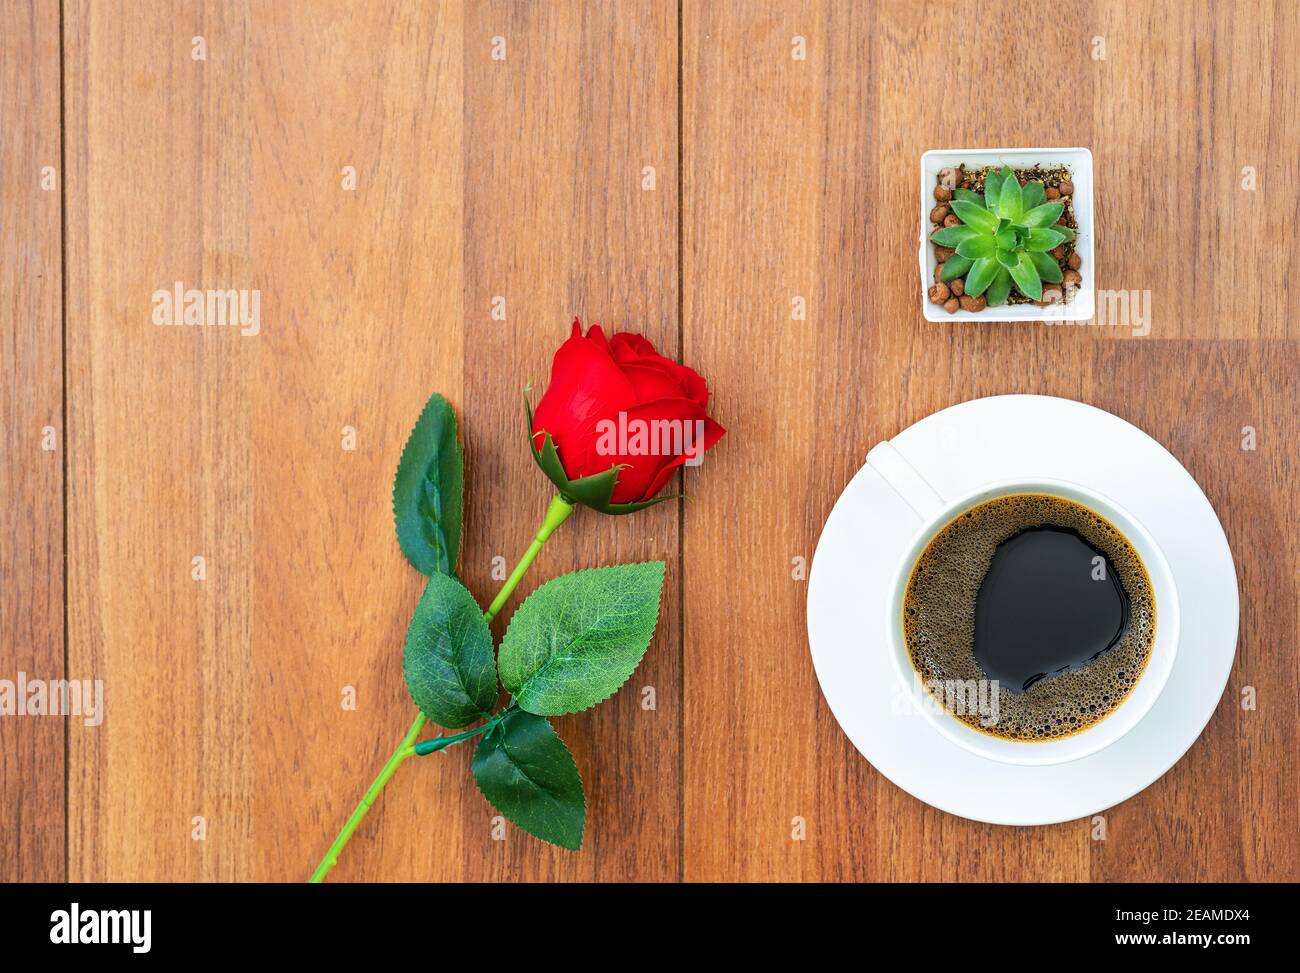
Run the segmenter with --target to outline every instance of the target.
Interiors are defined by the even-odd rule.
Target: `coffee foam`
[[[999,545],[1025,529],[1049,525],[1073,529],[1109,559],[1130,602],[1129,626],[1115,646],[1082,667],[1041,679],[1024,692],[1014,693],[1004,686],[998,686],[998,724],[984,727],[979,713],[948,712],[977,730],[1002,738],[1023,741],[1043,741],[1069,736],[1097,724],[1113,712],[1133,688],[1147,664],[1155,638],[1156,611],[1150,579],[1136,551],[1118,529],[1088,508],[1064,498],[1037,494],[1020,494],[992,499],[966,511],[942,528],[926,547],[914,567],[904,595],[904,636],[911,662],[923,683],[988,679],[974,658],[976,595]],[[943,691],[930,691],[943,705]]]

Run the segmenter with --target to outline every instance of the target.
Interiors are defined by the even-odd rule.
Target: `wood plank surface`
[[[63,519],[63,441],[61,196],[62,186],[58,5],[33,1],[0,4],[0,677],[9,687],[8,713],[0,719],[0,882],[62,880],[65,873],[64,720],[55,716],[18,715],[20,686],[27,680],[44,685],[64,678]]]
[[[1016,31],[984,31],[971,17],[954,20],[920,4],[684,4],[684,354],[722,390],[718,416],[733,436],[700,473],[709,483],[686,513],[684,570],[687,727],[684,872],[687,879],[1073,880],[1169,877],[1227,878],[1296,876],[1288,822],[1297,797],[1292,719],[1280,710],[1297,693],[1296,666],[1277,649],[1292,641],[1295,581],[1272,588],[1244,613],[1239,664],[1215,722],[1175,773],[1114,811],[1107,842],[1092,842],[1089,820],[1036,829],[1001,828],[964,821],[920,804],[875,773],[848,744],[821,699],[806,649],[803,582],[792,577],[792,559],[809,557],[834,500],[873,444],[940,408],[981,395],[1030,391],[1082,399],[1134,420],[1187,462],[1220,511],[1239,563],[1245,603],[1251,574],[1294,579],[1295,544],[1252,545],[1238,528],[1254,511],[1288,506],[1297,457],[1292,418],[1297,369],[1294,342],[1199,342],[1194,338],[1260,338],[1295,334],[1286,302],[1266,299],[1279,267],[1295,260],[1291,241],[1260,257],[1261,231],[1279,219],[1270,193],[1245,191],[1227,149],[1213,149],[1216,118],[1250,115],[1244,138],[1267,172],[1296,170],[1300,138],[1272,120],[1295,109],[1296,65],[1270,45],[1296,40],[1294,18],[1280,6],[1221,4],[1166,29],[1176,5],[1071,5],[1040,12],[1010,3],[982,7],[981,21],[1018,23]],[[1092,145],[1097,165],[1099,287],[1151,290],[1151,334],[1135,338],[1134,328],[928,325],[919,316],[914,249],[916,161],[927,148],[999,145]],[[1239,450],[1242,409],[1219,411],[1225,402],[1256,403],[1270,418],[1271,458]],[[1276,702],[1274,721],[1236,712],[1234,696],[1246,659]],[[996,97],[992,87],[976,112],[954,111],[943,95],[997,77],[1024,100]],[[1175,171],[1192,213],[1173,220],[1162,198]],[[1188,114],[1178,100],[1194,96],[1215,109]],[[806,300],[807,320],[791,320],[795,297]],[[1092,60],[1095,36],[1106,36],[1105,60]],[[1250,82],[1228,62],[1257,65]],[[1243,462],[1263,474],[1242,482]],[[1248,6],[1260,23],[1237,23]],[[792,840],[798,817],[807,837]],[[807,60],[792,56],[802,37]]]
[[[588,840],[580,854],[557,851],[507,827],[502,841],[459,747],[401,768],[333,873],[339,880],[1265,880],[1300,877],[1296,701],[1298,357],[1294,173],[1300,170],[1300,10],[1284,1],[1059,2],[1049,9],[991,0],[975,19],[934,3],[793,0],[386,4],[76,0],[0,4],[0,291],[0,450],[0,680],[22,671],[55,678],[68,676],[104,679],[105,723],[0,719],[0,879],[302,881],[411,721],[400,650],[422,584],[393,541],[389,489],[403,441],[429,392],[443,392],[460,410],[468,464],[461,576],[485,603],[534,533],[552,490],[527,456],[521,392],[531,381],[535,402],[572,319],[640,333],[707,376],[726,439],[680,482],[689,498],[620,519],[580,510],[553,538],[494,627],[499,635],[522,594],[576,567],[657,558],[669,567],[659,631],[635,679],[602,708],[556,721],[588,784]],[[824,704],[807,652],[804,578],[825,516],[871,446],[948,404],[1013,391],[1082,399],[1138,424],[1184,462],[1219,511],[1236,559],[1243,604],[1238,660],[1216,715],[1188,756],[1145,792],[1106,813],[1106,841],[1093,841],[1091,820],[1023,830],[974,824],[925,806],[887,782],[851,747]],[[1149,334],[1133,327],[927,324],[920,315],[914,228],[917,158],[929,147],[1090,145],[1096,164],[1098,286],[1149,293]],[[182,287],[259,293],[259,329],[155,325],[155,292]],[[63,150],[63,192],[40,190],[41,169]],[[57,450],[40,449],[44,426],[58,430]]]
[[[461,575],[483,601],[501,584],[491,576],[492,559],[512,565],[536,532],[554,490],[529,457],[521,391],[532,381],[535,403],[549,378],[550,359],[576,316],[610,331],[641,331],[665,355],[678,357],[677,244],[677,10],[657,0],[612,4],[470,4],[465,32],[465,409],[468,517]],[[593,710],[554,721],[575,756],[587,790],[588,817],[583,849],[576,854],[540,844],[512,828],[504,841],[491,841],[491,811],[468,776],[468,748],[445,754],[443,778],[460,787],[466,814],[464,876],[473,880],[668,880],[679,875],[681,684],[678,503],[666,503],[631,516],[609,517],[581,508],[559,529],[493,626],[499,636],[521,597],[551,576],[580,568],[660,558],[668,563],[658,629],[642,665],[621,692]],[[504,40],[504,60],[491,60],[493,37]],[[490,316],[496,298],[504,299],[505,321]],[[645,689],[653,690],[654,709],[644,708]]]

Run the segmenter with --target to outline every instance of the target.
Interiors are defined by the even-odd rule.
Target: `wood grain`
[[[719,417],[734,433],[700,473],[709,483],[685,514],[684,557],[687,732],[684,865],[686,879],[1089,880],[1172,876],[1221,879],[1296,876],[1285,823],[1296,798],[1294,759],[1285,749],[1295,721],[1275,708],[1275,723],[1237,712],[1228,692],[1217,721],[1178,772],[1113,812],[1107,843],[1092,842],[1087,820],[1034,830],[1001,828],[964,821],[922,805],[880,778],[850,747],[821,700],[805,647],[802,581],[792,576],[793,558],[809,558],[826,514],[870,447],[939,408],[982,395],[1033,391],[1082,399],[1133,419],[1182,457],[1204,448],[1208,429],[1236,423],[1215,406],[1269,398],[1274,469],[1294,473],[1298,456],[1277,390],[1297,381],[1294,343],[1195,342],[1190,336],[1258,338],[1291,333],[1287,308],[1264,303],[1276,262],[1240,257],[1258,238],[1270,197],[1241,190],[1225,159],[1191,165],[1187,145],[1209,145],[1210,117],[1140,127],[1114,80],[1140,70],[1159,97],[1177,98],[1176,79],[1149,62],[1173,54],[1156,34],[1160,11],[1144,26],[1118,7],[1072,7],[1040,13],[1012,4],[991,4],[982,17],[1031,19],[1015,32],[984,32],[916,4],[684,5],[684,353],[721,389]],[[1104,215],[1098,243],[1100,285],[1152,290],[1152,337],[1132,337],[1133,328],[949,327],[920,320],[912,242],[916,159],[928,148],[995,145],[1093,145]],[[1275,609],[1243,625],[1241,654],[1278,699],[1294,699],[1297,673],[1274,649],[1295,610],[1294,581],[1268,592]],[[1235,489],[1243,453],[1193,468],[1228,524],[1289,502],[1285,474],[1252,480],[1250,492]],[[1269,109],[1235,71],[1199,79],[1205,96],[1257,120],[1294,105],[1295,64],[1263,60]],[[1232,15],[1221,10],[1188,28],[1191,46],[1224,62],[1258,51],[1256,30],[1226,29]],[[990,96],[975,114],[951,111],[943,87],[995,75],[1028,96],[1029,106]],[[1168,171],[1187,176],[1201,229],[1132,205],[1161,195]],[[1294,579],[1295,550],[1240,541],[1228,527],[1234,551],[1266,574]],[[1200,300],[1186,299],[1168,253],[1192,248]],[[1295,135],[1269,127],[1260,137],[1292,172],[1300,149]],[[1102,32],[1111,40],[1106,62],[1092,61],[1090,38]],[[1263,12],[1285,36],[1293,27],[1279,10]],[[790,319],[794,297],[807,300],[807,321]],[[1213,389],[1215,400],[1188,402],[1189,389]],[[1040,58],[1027,57],[1023,35],[1043,44]],[[791,57],[795,37],[805,38],[807,61]],[[1213,248],[1193,248],[1207,228],[1217,239]],[[805,840],[791,840],[797,817],[805,823]],[[1219,355],[1234,357],[1233,368],[1214,368]],[[1150,136],[1177,127],[1176,139]],[[1236,222],[1225,213],[1260,213]]]
[[[620,561],[664,558],[669,572],[658,634],[633,682],[600,709],[557,721],[588,783],[588,843],[578,855],[551,849],[510,828],[501,842],[460,747],[401,769],[334,872],[338,880],[952,880],[1295,879],[1300,876],[1296,701],[1297,322],[1294,172],[1300,170],[1300,11],[1286,1],[986,3],[978,20],[914,1],[385,4],[64,0],[26,3],[0,5],[1,379],[0,674],[63,675],[66,607],[67,675],[105,679],[105,724],[0,720],[0,880],[118,880],[303,880],[411,720],[399,652],[422,582],[393,542],[388,490],[402,443],[429,392],[442,391],[460,408],[468,462],[462,577],[484,602],[534,533],[551,491],[526,454],[521,391],[539,395],[572,318],[642,333],[707,376],[727,438],[681,484],[689,498],[621,519],[581,511],[553,538],[495,627],[499,634],[524,592],[566,570]],[[880,777],[849,744],[824,705],[807,653],[803,577],[826,514],[872,445],[948,404],[1008,391],[1082,399],[1139,424],[1189,467],[1221,515],[1237,562],[1243,609],[1238,661],[1214,719],[1185,759],[1142,794],[1106,813],[1106,841],[1093,841],[1089,820],[1026,830],[977,825],[924,806]],[[914,232],[916,160],[928,147],[1090,145],[1096,164],[1099,287],[1150,292],[1150,334],[1129,328],[929,325],[919,315]],[[186,287],[258,290],[261,332],[152,324],[152,294],[181,280]],[[64,193],[39,191],[40,166],[57,163],[67,155]],[[41,451],[42,427],[63,428],[68,441]]]
[[[465,407],[470,511],[462,572],[472,590],[485,596],[501,583],[490,574],[493,557],[512,565],[536,531],[553,490],[526,452],[522,391],[531,380],[536,400],[549,377],[550,358],[574,320],[643,333],[666,355],[677,357],[677,19],[674,7],[653,0],[614,4],[476,4],[469,7],[465,31],[466,253]],[[629,517],[608,517],[581,509],[557,532],[493,627],[501,633],[521,595],[558,573],[605,564],[660,559],[668,563],[659,627],[644,662],[624,690],[594,710],[555,721],[574,755],[587,787],[587,836],[578,855],[542,845],[511,829],[505,842],[491,841],[491,811],[468,778],[468,752],[447,753],[447,776],[460,783],[467,815],[465,877],[475,880],[666,880],[679,875],[681,685],[678,504],[667,503]],[[490,59],[493,36],[505,40],[505,60]],[[505,321],[493,320],[489,311],[495,298],[504,298]],[[655,708],[643,708],[650,689]]]
[[[33,2],[0,4],[0,518],[0,677],[15,695],[6,702],[17,710],[20,672],[33,681],[64,679],[63,494],[62,309],[61,204],[62,182],[58,6]],[[62,880],[65,874],[64,813],[64,719],[7,712],[0,720],[0,882]]]

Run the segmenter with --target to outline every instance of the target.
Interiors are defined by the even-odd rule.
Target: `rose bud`
[[[593,325],[584,337],[579,319],[574,320],[571,336],[554,354],[551,381],[535,412],[528,410],[533,458],[565,498],[607,513],[623,514],[649,506],[681,465],[698,465],[704,454],[726,431],[706,414],[709,394],[705,380],[693,370],[657,353],[648,339],[632,333],[615,333],[607,339],[599,325]]]

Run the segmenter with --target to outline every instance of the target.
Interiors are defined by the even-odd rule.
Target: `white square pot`
[[[1088,320],[1094,316],[1095,282],[1093,180],[1092,154],[1086,147],[1067,148],[929,150],[921,156],[918,213],[920,232],[919,264],[922,287],[920,293],[925,320],[933,322],[956,321],[991,322],[1055,320],[1062,321]],[[928,215],[936,204],[933,194],[939,170],[964,164],[969,169],[980,169],[994,164],[1015,169],[1038,165],[1046,167],[1065,165],[1071,170],[1074,188],[1073,209],[1077,224],[1075,247],[1082,260],[1080,271],[1082,281],[1070,302],[1043,307],[1032,304],[1005,305],[976,312],[961,310],[951,314],[929,301],[927,293],[934,280],[935,256],[929,237],[934,228]]]

